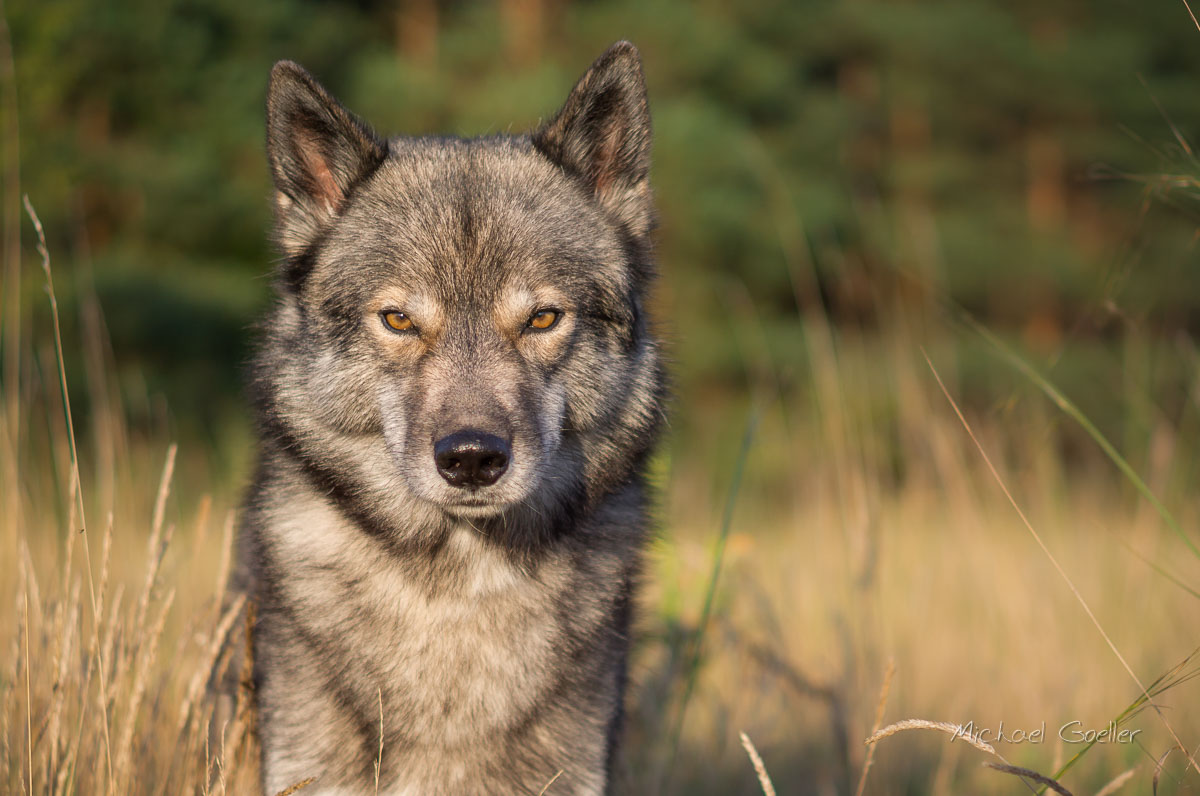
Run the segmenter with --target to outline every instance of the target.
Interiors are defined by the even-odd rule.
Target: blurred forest
[[[1200,34],[1176,3],[814,0],[810,2],[568,2],[552,0],[354,2],[203,0],[8,0],[6,9],[17,79],[4,111],[8,135],[6,233],[22,224],[28,258],[34,241],[14,199],[14,156],[19,146],[19,185],[42,213],[60,282],[69,350],[84,331],[79,296],[96,295],[127,393],[144,396],[142,419],[217,440],[244,415],[239,384],[254,317],[269,297],[269,182],[263,154],[263,103],[267,71],[277,58],[297,59],[381,132],[475,134],[526,129],[553,111],[590,60],[615,38],[630,38],[643,50],[656,128],[654,179],[661,208],[660,255],[665,278],[659,315],[673,339],[681,403],[675,427],[692,430],[762,375],[747,366],[741,327],[756,329],[774,388],[803,391],[804,315],[823,311],[836,327],[869,337],[883,312],[949,299],[1033,355],[1104,429],[1121,437],[1130,413],[1108,400],[1121,383],[1110,358],[1131,331],[1147,342],[1159,411],[1178,415],[1187,396],[1178,340],[1200,331],[1200,276],[1193,247],[1198,218],[1191,142],[1200,130],[1195,80],[1200,68]],[[967,399],[987,400],[989,363],[966,358]],[[23,325],[44,313],[37,278],[22,281]]]

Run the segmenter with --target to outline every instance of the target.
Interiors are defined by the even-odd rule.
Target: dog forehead
[[[426,282],[461,293],[463,279],[480,289],[513,281],[533,286],[540,282],[600,282],[611,288],[627,282],[625,259],[619,234],[585,193],[523,138],[504,139],[396,139],[391,142],[389,157],[357,191],[340,222],[333,226],[327,252],[353,252],[378,267],[388,263],[390,275],[404,281]]]

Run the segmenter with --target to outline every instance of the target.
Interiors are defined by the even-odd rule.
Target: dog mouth
[[[438,506],[444,513],[456,519],[467,519],[490,518],[501,514],[516,504],[512,501],[487,499],[482,498],[470,499],[451,502],[438,502]]]

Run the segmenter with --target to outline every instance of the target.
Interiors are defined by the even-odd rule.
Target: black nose
[[[510,444],[497,436],[480,431],[467,429],[455,432],[437,441],[434,446],[434,458],[438,471],[447,482],[456,487],[469,488],[493,485],[504,473],[511,458]]]

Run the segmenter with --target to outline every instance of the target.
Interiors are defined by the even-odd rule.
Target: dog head
[[[649,183],[650,123],[639,55],[624,41],[606,51],[580,80],[557,115],[530,135],[481,138],[381,138],[335,100],[302,67],[287,61],[274,66],[268,96],[268,154],[276,191],[276,238],[282,253],[278,309],[271,317],[259,370],[271,419],[293,453],[338,485],[380,523],[399,528],[431,515],[475,519],[551,516],[597,500],[633,478],[658,428],[663,378],[658,353],[642,312],[652,271],[649,253],[653,214]]]

